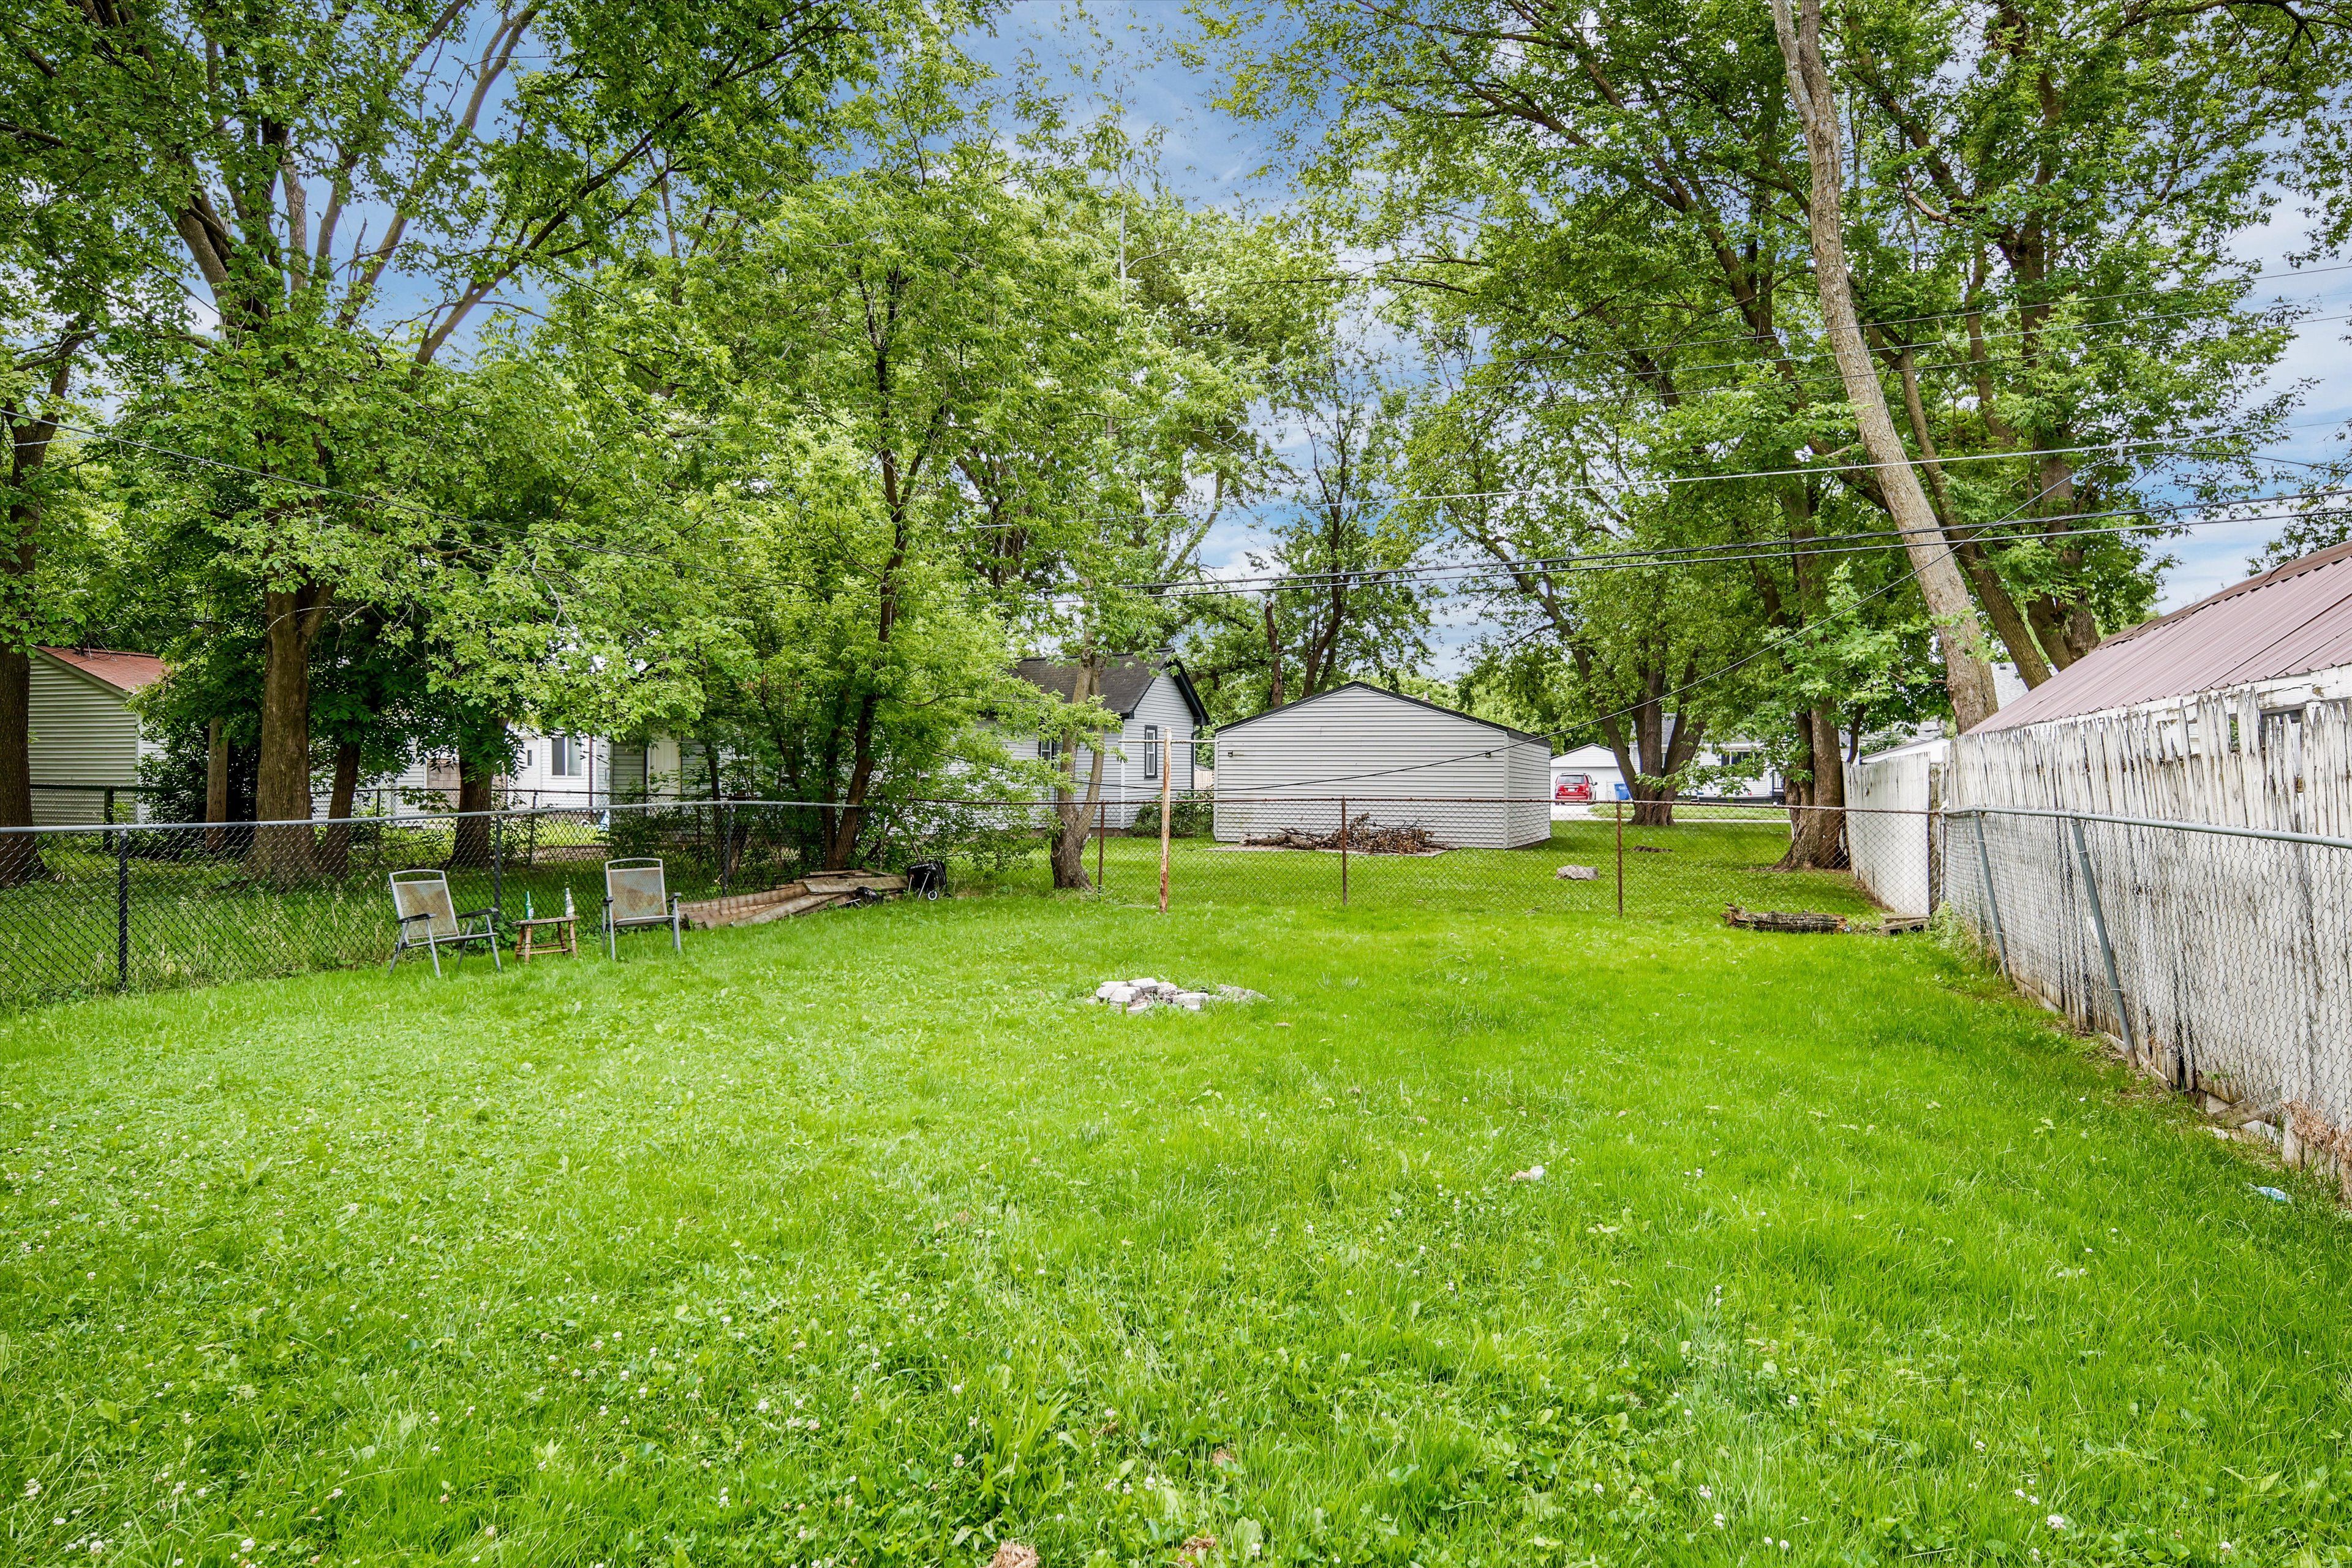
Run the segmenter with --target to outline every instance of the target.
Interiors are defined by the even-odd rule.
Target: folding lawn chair
[[[436,869],[414,869],[393,873],[388,879],[397,916],[398,937],[386,971],[394,966],[403,953],[421,944],[428,950],[436,977],[441,975],[437,951],[444,945],[452,947],[460,963],[467,945],[485,942],[493,955],[494,967],[502,971],[493,909],[456,912],[445,873]]]
[[[617,932],[624,928],[667,925],[672,930],[674,950],[682,952],[682,914],[678,899],[667,891],[663,860],[658,856],[612,860],[605,863],[604,931],[609,958],[617,960]]]

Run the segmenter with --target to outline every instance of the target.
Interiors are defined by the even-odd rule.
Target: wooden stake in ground
[[[1161,739],[1160,845],[1159,909],[1164,914],[1168,906],[1171,832],[1171,811],[1172,768],[1172,735],[1164,734]]]
[[[1811,174],[1809,216],[1817,284],[1825,329],[1856,422],[1937,631],[1956,721],[1963,732],[1993,712],[1997,705],[1987,644],[1965,579],[1895,428],[1853,307],[1851,275],[1842,238],[1841,144],[1835,90],[1821,52],[1821,0],[1795,0],[1800,15],[1791,18],[1791,0],[1772,0],[1772,10],[1791,96],[1805,132]]]

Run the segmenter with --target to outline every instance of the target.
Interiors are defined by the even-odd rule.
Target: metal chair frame
[[[617,962],[617,935],[620,930],[667,925],[672,931],[674,951],[682,952],[682,915],[680,896],[667,892],[664,860],[659,857],[639,857],[610,860],[604,863],[606,892],[604,903],[604,927],[609,960]],[[614,872],[651,869],[661,878],[659,898],[663,907],[661,912],[615,917],[613,876]]]
[[[454,963],[461,964],[467,944],[487,943],[497,970],[502,972],[494,907],[457,912],[444,870],[418,868],[392,873],[387,879],[394,902],[398,933],[394,948],[387,964],[387,973],[396,965],[403,953],[421,945],[428,952],[436,978],[443,977],[438,957],[441,945],[453,948]],[[408,888],[438,888],[442,908],[400,914],[402,889]],[[436,930],[436,923],[444,921],[453,929]],[[421,938],[411,929],[423,921]],[[479,928],[469,928],[468,921],[480,921]]]

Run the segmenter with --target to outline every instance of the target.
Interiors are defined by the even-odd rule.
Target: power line
[[[2136,312],[2084,321],[1973,333],[1976,341],[1998,341],[2044,333],[2053,337],[2074,332],[2099,331],[2147,321],[2182,319],[2203,313],[2189,310]],[[1751,368],[1782,360],[1821,360],[1833,358],[1833,350],[1785,347],[1776,339],[1734,337],[1717,340],[1727,342],[1749,342],[1760,351],[1757,359],[1707,362],[1673,367],[1683,372]],[[1511,365],[1586,357],[1577,351],[1560,350],[1488,360],[1482,363]],[[2296,317],[2292,326],[2352,319],[2345,314]],[[1655,352],[1659,349],[1613,349],[1603,346],[1588,352],[1604,355]],[[1982,312],[1958,311],[1941,316],[1910,319],[1916,321],[1951,319]],[[1945,368],[1974,362],[1960,361],[1918,368]],[[1866,321],[1864,327],[1891,325],[1899,323]],[[2242,329],[2253,323],[2241,321],[2234,323]]]
[[[1483,490],[1370,495],[1353,500],[1322,501],[1301,500],[1286,503],[1309,511],[1330,507],[1356,508],[1475,500],[1495,500],[1580,494],[1601,500],[1615,500],[1643,487],[1671,487],[1751,479],[1878,470],[1897,465],[1865,462],[1802,464],[1788,468],[1632,479],[1614,493],[1587,481],[1570,479],[1559,486],[1518,486]],[[2213,435],[2107,441],[2071,447],[2011,449],[1939,456],[1935,461],[1944,467],[2044,457],[2106,452],[2146,451],[2231,441],[2231,436]],[[1181,510],[1078,514],[1073,521],[1116,521],[1191,517]],[[2244,452],[2220,455],[2207,461],[2265,460],[2293,462],[2300,460]],[[2339,426],[2340,420],[2302,421],[2280,426],[2286,430]],[[1237,510],[1270,503],[1234,502]],[[1906,458],[1905,466],[1923,467],[1925,458]]]
[[[1346,585],[1374,587],[1420,582],[1459,587],[1487,579],[1504,579],[1522,571],[1574,574],[1783,561],[1883,552],[1895,547],[1884,542],[1791,549],[1760,542],[1739,552],[1675,558],[1635,560],[1580,566],[1577,558],[1531,562],[1520,561],[1300,574],[1293,577],[1245,579],[1175,586],[1154,596],[1169,599],[1242,597],[1289,590]],[[2069,529],[2062,539],[2140,533],[2154,529],[2183,529],[2262,521],[2285,521],[2352,515],[2352,504],[2342,506],[2171,523],[2151,521],[2105,528]],[[2019,542],[2045,542],[2037,539],[2000,536]],[[2123,511],[2084,515],[2114,516]]]
[[[1374,587],[1393,581],[1423,579],[1439,575],[1494,576],[1508,573],[1580,572],[1769,559],[1778,561],[1880,552],[1914,536],[1947,538],[1946,530],[1937,528],[1869,531],[1826,536],[1817,543],[1801,546],[1795,541],[1744,540],[1710,544],[1580,552],[1570,555],[1351,569],[1219,579],[1195,584],[1122,584],[1131,591],[1173,588],[1264,591],[1350,583]],[[2187,501],[2158,506],[2137,506],[2074,515],[2074,521],[2264,505],[2352,493],[2352,486],[2219,502]],[[2061,537],[2129,533],[2155,528],[2182,529],[2332,514],[2336,508],[2283,513],[2210,517],[2184,522],[2144,522],[2103,529],[2068,527]],[[1966,542],[2044,542],[2035,536],[1989,535],[1980,531],[2015,520],[2013,515],[2001,522],[1976,525]]]
[[[1839,619],[1915,578],[1916,569],[1906,565],[1905,570],[1874,589],[1826,614],[1821,620],[1791,629],[1781,637],[1769,641],[1749,654],[1650,700],[1653,703],[1681,695],[1745,666],[1763,655],[1826,623]],[[1999,526],[2012,520],[2043,498],[2062,480],[2054,482],[1990,526]],[[1646,702],[1634,704],[1595,719],[1594,723],[1607,723],[1650,705]],[[1948,542],[1942,554],[1948,562],[1954,553]]]

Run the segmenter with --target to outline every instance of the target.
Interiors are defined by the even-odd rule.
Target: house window
[[[1037,755],[1042,760],[1054,760],[1059,756],[1061,750],[1061,744],[1058,739],[1042,738],[1037,742]]]
[[[579,737],[560,733],[550,738],[550,774],[556,777],[580,777],[584,773],[584,758]]]
[[[1160,771],[1160,729],[1155,725],[1146,725],[1143,731],[1145,750],[1145,778],[1158,778]]]

